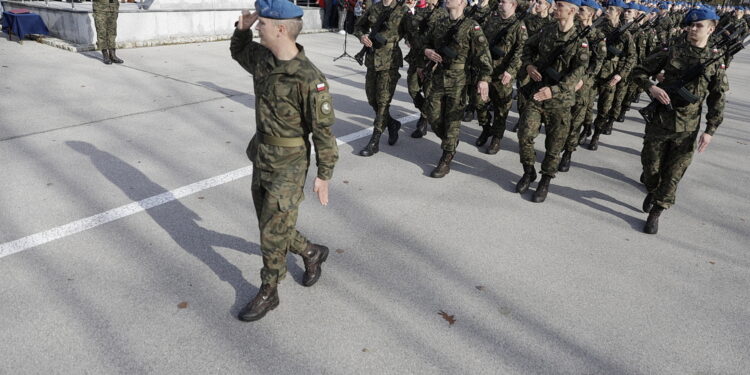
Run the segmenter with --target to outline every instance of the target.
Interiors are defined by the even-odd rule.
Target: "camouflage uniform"
[[[405,36],[410,48],[409,52],[404,59],[409,63],[409,67],[407,71],[407,86],[408,92],[414,101],[416,108],[422,111],[424,106],[425,99],[422,95],[422,88],[423,84],[422,80],[417,73],[417,69],[425,68],[426,60],[423,53],[422,40],[429,30],[430,26],[448,19],[448,14],[445,8],[437,8],[433,9],[423,8],[415,8],[415,14],[407,13],[407,32]]]
[[[636,56],[635,44],[632,36],[629,31],[624,31],[618,41],[606,41],[608,47],[613,47],[622,51],[619,56],[612,53],[608,52],[597,79],[596,84],[598,88],[597,117],[594,123],[597,133],[601,133],[613,118],[613,105],[616,91],[623,87],[627,87],[627,78],[636,61]],[[605,22],[601,28],[602,34],[607,35],[618,27],[612,26],[609,22]],[[622,79],[614,86],[610,86],[608,82],[618,73]]]
[[[550,67],[560,73],[561,81],[551,86],[552,98],[541,102],[529,98],[521,117],[518,133],[520,160],[525,170],[533,167],[536,160],[534,145],[534,139],[538,136],[543,116],[545,121],[545,143],[546,153],[541,168],[542,173],[550,178],[555,176],[563,149],[570,131],[571,121],[571,108],[575,103],[575,85],[583,78],[589,63],[590,55],[586,38],[582,38],[568,46],[560,56],[552,56],[555,49],[577,35],[580,30],[576,25],[566,32],[559,31],[557,23],[548,26],[528,39],[523,52],[523,70],[528,65],[533,65],[542,70],[553,59],[555,60]]]
[[[615,95],[612,107],[611,114],[612,118],[618,119],[624,116],[630,108],[630,104],[634,97],[640,94],[640,88],[631,80],[625,78],[621,81],[622,85],[618,84],[618,89]],[[636,54],[636,65],[641,63],[647,55],[646,53],[648,46],[649,33],[642,29],[638,29],[632,34],[634,42]],[[638,27],[636,24],[632,27]]]
[[[674,111],[669,111],[663,106],[659,106],[652,122],[646,124],[646,128],[641,159],[644,171],[644,183],[648,191],[652,194],[656,205],[665,209],[671,207],[675,202],[677,185],[691,162],[694,149],[694,144],[698,134],[703,101],[707,101],[706,127],[705,132],[712,136],[723,119],[723,111],[725,103],[726,77],[722,62],[718,61],[707,68],[704,76],[687,84],[685,88],[700,99],[694,104],[681,105],[679,98],[675,95],[670,95]],[[665,85],[679,79],[682,73],[695,64],[706,61],[714,56],[715,52],[708,48],[697,48],[686,43],[682,43],[647,56],[643,63],[633,70],[633,79],[643,90],[648,90],[653,84],[649,78],[664,69]]]
[[[540,32],[545,27],[551,24],[555,24],[555,22],[550,16],[544,17],[534,14],[529,14],[524,19],[524,24],[527,29],[527,35],[533,36]],[[517,87],[521,87],[527,84],[530,80],[525,69],[521,69],[517,78]],[[528,100],[521,93],[517,93],[517,107],[519,114],[523,113],[525,105]]]
[[[508,72],[513,78],[517,77],[521,67],[521,58],[528,35],[523,21],[519,21],[515,14],[507,19],[503,19],[499,16],[490,18],[483,28],[486,39],[492,43],[501,31],[505,36],[493,47],[497,50],[501,50],[504,54],[503,56],[493,56],[493,71],[489,89],[490,102],[477,107],[477,117],[480,125],[489,126],[489,135],[502,140],[505,131],[507,117],[512,105],[513,80],[507,85],[503,85],[501,81],[504,72]],[[494,114],[494,118],[491,125],[489,111],[490,105]]]
[[[308,136],[312,133],[312,140],[316,153],[317,177],[323,180],[330,180],[338,157],[337,143],[331,129],[335,119],[327,81],[324,76],[306,57],[302,46],[297,44],[299,52],[294,59],[287,61],[278,61],[269,50],[252,40],[252,30],[235,30],[230,46],[232,57],[253,76],[255,92],[256,133],[248,145],[247,154],[253,164],[252,187],[253,200],[259,224],[261,248],[264,266],[261,271],[262,284],[275,285],[286,276],[286,251],[300,254],[307,248],[308,240],[295,229],[299,204],[304,198],[303,190],[311,155],[311,144]]]
[[[582,78],[583,86],[576,92],[575,99],[575,104],[572,110],[571,127],[565,146],[564,150],[571,153],[576,151],[582,126],[587,128],[582,131],[585,133],[584,139],[590,133],[593,120],[593,104],[596,93],[594,85],[595,79],[598,75],[604,62],[607,53],[606,48],[606,44],[603,39],[604,36],[599,29],[593,28],[588,35],[588,40],[599,40],[598,45],[588,45],[591,52],[588,65]]]
[[[117,48],[115,43],[117,32],[117,22],[119,7],[119,0],[93,0],[93,15],[97,37],[97,48],[101,50],[113,49]]]
[[[464,102],[467,104],[466,111],[473,112],[478,106],[482,104],[480,99],[476,91],[476,86],[479,81],[477,66],[470,66],[466,68],[468,74]],[[465,9],[464,14],[475,20],[483,29],[486,23],[493,15],[494,8],[492,8],[489,2],[484,8],[477,5]],[[479,125],[484,125],[481,121]]]
[[[476,21],[462,17],[456,20],[450,20],[433,26],[425,40],[425,49],[436,49],[441,46],[446,35],[454,25],[461,21],[460,27],[453,35],[449,47],[454,49],[458,55],[451,61],[445,61],[437,66],[431,77],[428,87],[426,106],[426,114],[433,130],[442,140],[441,148],[448,152],[455,152],[458,139],[464,104],[462,100],[467,80],[466,67],[471,64],[479,67],[479,81],[490,82],[490,76],[492,72],[492,64],[487,41],[480,27]]]
[[[403,65],[403,57],[398,43],[406,33],[407,25],[406,19],[407,7],[394,2],[390,6],[393,10],[388,20],[385,24],[385,30],[381,30],[380,34],[387,40],[386,44],[380,48],[374,49],[374,53],[367,53],[364,64],[367,68],[365,88],[368,101],[375,112],[374,127],[376,132],[382,133],[391,120],[389,109],[398,81],[401,76],[398,71]],[[381,14],[387,10],[383,3],[379,2],[367,8],[366,12],[356,21],[354,35],[358,38],[368,34],[371,28],[377,21]]]

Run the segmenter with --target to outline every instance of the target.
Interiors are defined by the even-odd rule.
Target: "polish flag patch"
[[[320,92],[326,90],[326,84],[324,83],[320,83],[316,85],[316,88],[319,93]]]
[[[726,65],[722,63],[720,66],[721,69],[726,69]]]
[[[526,29],[525,25],[521,25],[520,27],[524,30],[526,30]]]
[[[589,47],[588,43],[585,43],[585,42],[581,44],[582,49],[583,48],[587,48]]]
[[[475,25],[477,26],[474,26],[474,30],[477,31],[481,30],[481,27],[479,25]]]

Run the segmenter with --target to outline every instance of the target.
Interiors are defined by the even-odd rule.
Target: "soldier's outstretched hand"
[[[314,181],[314,186],[313,190],[318,196],[320,202],[323,206],[327,206],[328,202],[328,181],[320,179],[321,178],[316,177]]]
[[[240,30],[246,30],[250,28],[257,20],[259,16],[257,9],[254,13],[250,13],[244,10],[238,21],[237,28]]]
[[[489,100],[489,86],[487,82],[483,81],[479,81],[477,85],[477,91],[480,95],[482,101],[484,102],[488,102]]]
[[[649,88],[649,92],[653,98],[657,99],[661,104],[667,105],[671,103],[671,100],[669,96],[666,91],[659,87],[655,85],[654,85]]]
[[[698,152],[701,153],[705,151],[710,143],[712,139],[712,136],[706,133],[704,133],[700,136],[698,144]]]

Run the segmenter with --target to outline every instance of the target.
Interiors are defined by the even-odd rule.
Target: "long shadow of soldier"
[[[257,288],[244,279],[240,270],[215,250],[218,246],[239,251],[243,253],[260,255],[259,245],[238,237],[220,233],[201,227],[197,223],[201,218],[177,200],[145,210],[157,224],[164,229],[179,246],[205,264],[222,280],[230,284],[235,290],[235,302],[229,313],[233,315],[257,292]],[[66,141],[67,145],[76,151],[89,157],[96,168],[109,180],[118,187],[133,201],[137,201],[167,192],[167,190],[152,181],[140,171],[117,157],[86,142],[74,141]]]
[[[641,210],[635,207],[596,190],[579,190],[574,188],[558,185],[550,188],[550,192],[558,195],[586,205],[596,210],[608,213],[621,219],[628,223],[634,229],[641,230],[643,222],[642,216],[635,217],[617,211],[611,208],[594,201],[599,200],[610,202],[632,211],[642,214]]]

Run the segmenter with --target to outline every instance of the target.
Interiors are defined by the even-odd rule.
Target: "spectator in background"
[[[322,27],[325,29],[335,29],[337,24],[337,20],[338,12],[334,10],[336,10],[336,4],[338,0],[318,0],[318,4],[322,10],[323,17],[322,22]]]
[[[346,34],[345,28],[347,9],[350,5],[349,0],[337,0],[338,20],[338,33],[342,35]]]

